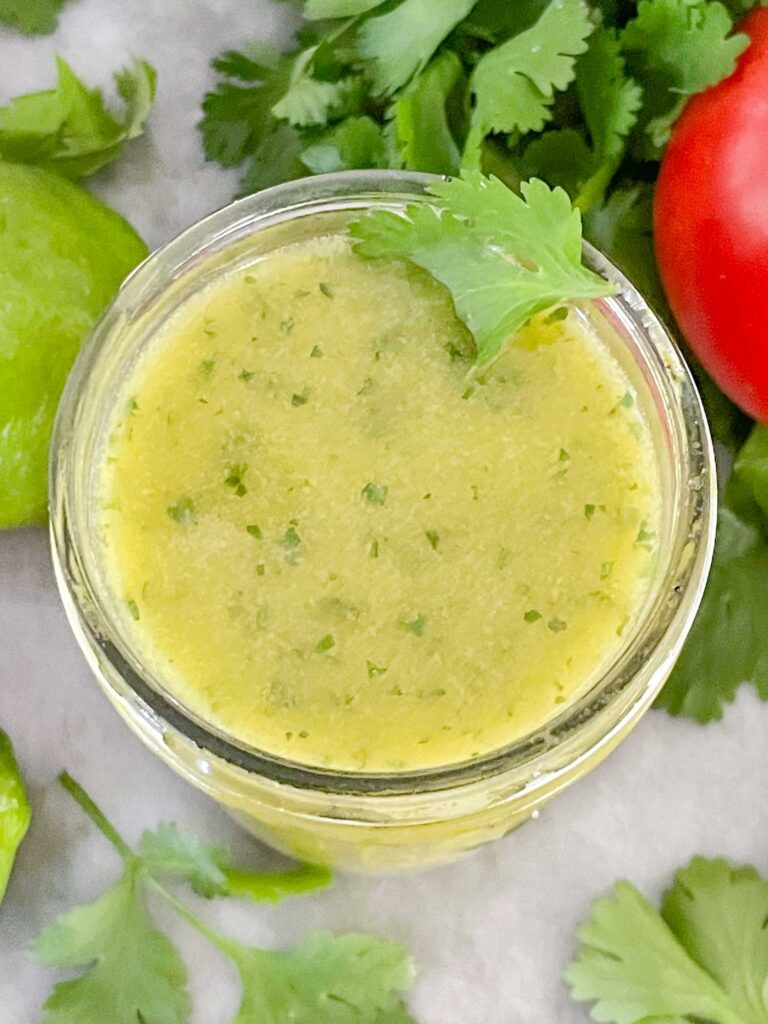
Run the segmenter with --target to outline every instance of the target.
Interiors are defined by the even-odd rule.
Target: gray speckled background
[[[218,926],[251,942],[273,947],[294,943],[308,928],[369,931],[404,942],[418,959],[421,974],[411,1004],[420,1024],[572,1024],[588,1020],[585,1010],[572,1004],[559,977],[572,949],[574,929],[592,899],[620,876],[628,876],[655,897],[678,865],[695,853],[720,854],[768,868],[768,708],[746,690],[720,723],[703,728],[653,711],[613,757],[519,832],[456,865],[411,876],[339,879],[331,891],[274,908],[219,901],[206,909]],[[31,939],[54,915],[78,901],[91,900],[119,869],[111,850],[54,782],[64,765],[81,780],[129,838],[162,819],[231,844],[244,860],[267,865],[275,858],[243,836],[221,811],[155,760],[126,729],[99,692],[69,632],[54,586],[43,530],[0,534],[0,722],[13,736],[29,782],[36,815],[0,916],[0,1024],[33,1024],[55,975],[34,965],[26,952]],[[207,61],[217,51],[253,36],[283,43],[291,33],[291,7],[252,0],[72,0],[54,37],[31,40],[0,30],[0,100],[51,83],[54,52],[62,53],[89,82],[107,84],[112,71],[133,54],[147,57],[159,70],[159,94],[149,136],[131,146],[123,159],[92,181],[92,188],[129,218],[152,246],[158,244],[232,197],[234,178],[204,161],[195,127],[201,98],[210,78]],[[193,1024],[226,1024],[234,1011],[238,993],[232,969],[175,919],[168,924],[188,959],[195,1006]]]

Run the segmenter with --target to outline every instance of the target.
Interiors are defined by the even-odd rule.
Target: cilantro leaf
[[[765,634],[765,623],[768,619],[768,546],[757,527],[747,522],[728,507],[722,507],[719,512],[717,537],[713,564],[700,609],[682,652],[667,683],[655,703],[673,715],[685,715],[703,723],[722,718],[724,705],[734,699],[738,687],[745,682],[754,683],[762,699],[768,699],[768,647]]]
[[[271,109],[275,117],[287,120],[296,127],[321,125],[349,114],[361,112],[362,80],[360,75],[349,75],[332,82],[313,77],[312,66],[320,45],[315,45],[301,52],[293,61],[286,91]]]
[[[637,17],[627,23],[621,35],[621,42],[631,71],[641,84],[645,95],[644,128],[657,152],[667,141],[673,124],[689,96],[727,77],[734,69],[737,58],[750,42],[745,34],[731,35],[732,21],[727,9],[716,0],[639,0]],[[654,150],[641,150],[639,155],[654,155]]]
[[[387,167],[387,150],[382,128],[374,120],[367,116],[361,117],[349,117],[313,138],[312,142],[301,151],[300,158],[305,167],[315,174],[358,168]]]
[[[68,0],[0,0],[0,22],[10,25],[27,34],[47,34],[53,32],[57,24],[59,13]]]
[[[155,88],[155,72],[147,62],[138,61],[115,75],[118,93],[124,101],[125,109],[122,119],[117,119],[106,107],[100,90],[87,88],[64,60],[57,58],[58,84],[55,88],[17,97],[7,106],[0,109],[0,158],[11,162],[36,164],[73,179],[90,175],[119,156],[125,142],[138,136],[143,132],[154,98]]]
[[[591,175],[594,165],[593,153],[580,130],[570,127],[546,131],[533,139],[526,147],[520,159],[520,169],[522,178],[538,177],[543,179],[551,186],[559,186],[565,189],[572,197],[576,195],[581,185]]]
[[[286,952],[270,952],[244,947],[228,941],[221,947],[236,963],[243,985],[243,995],[239,1012],[233,1024],[283,1024],[289,1020],[294,1024],[414,1024],[398,993],[410,986],[414,973],[412,961],[401,947],[368,936],[351,934],[334,937],[326,933],[317,933],[310,936],[294,949]]]
[[[734,868],[722,859],[711,860],[696,856],[689,865],[676,874],[673,885],[663,898],[662,916],[696,962],[704,968],[725,991],[736,1014],[745,1022],[761,1022],[768,1016],[768,929],[764,926],[768,916],[768,884],[753,867]]]
[[[286,123],[278,123],[276,127],[270,131],[250,155],[241,181],[239,195],[246,195],[305,175],[308,169],[301,159],[305,144],[297,131]]]
[[[286,896],[311,892],[327,886],[331,880],[331,873],[326,869],[304,864],[282,871],[265,872],[240,870],[233,867],[229,853],[217,845],[204,843],[183,833],[172,823],[163,823],[155,831],[146,831],[140,840],[139,852],[143,865],[150,874],[168,875],[188,881],[197,894],[209,899],[215,896],[244,896],[258,902],[276,902]]]
[[[581,220],[562,189],[551,190],[536,178],[522,185],[522,196],[515,195],[499,181],[474,174],[434,185],[428,190],[438,201],[409,206],[404,215],[380,210],[364,216],[350,227],[358,251],[365,256],[409,259],[430,272],[451,291],[458,315],[474,334],[480,366],[495,358],[513,333],[532,315],[562,301],[601,297],[611,292],[611,285],[581,265]]]
[[[482,140],[490,133],[540,131],[550,118],[555,91],[565,89],[573,79],[575,58],[586,50],[586,38],[594,28],[585,0],[562,0],[547,7],[533,26],[483,55],[472,73],[470,86],[475,102],[464,153],[464,166],[474,169],[480,168]]]
[[[440,44],[473,7],[477,0],[442,0],[436,5],[433,0],[404,0],[392,10],[366,20],[358,31],[356,47],[357,57],[368,64],[365,69],[377,94],[390,95],[407,83],[411,78],[425,67]]]
[[[506,0],[480,0],[460,27],[462,31],[489,42],[499,42],[527,29],[538,19],[551,0],[515,0],[514,4]]]
[[[273,107],[284,95],[289,85],[293,61],[292,57],[282,55],[271,46],[251,46],[247,52],[229,51],[213,61],[213,66],[224,78],[213,91],[207,94],[203,102],[203,118],[199,125],[207,159],[217,161],[226,167],[235,166],[254,153],[274,128]]]
[[[0,729],[0,903],[2,903],[18,849],[28,830],[31,818],[31,812],[23,782],[10,740],[4,732]]]
[[[304,14],[307,19],[314,20],[353,17],[365,13],[383,4],[386,0],[307,0]]]
[[[224,869],[230,863],[227,851],[216,845],[203,843],[193,837],[181,833],[176,823],[162,823],[155,831],[145,831],[142,835],[139,846],[139,854],[147,870],[152,874],[166,874],[182,878],[189,882],[196,893],[204,898],[211,898],[226,891],[226,877]]]
[[[578,956],[565,973],[575,1000],[595,1002],[592,1012],[593,1019],[618,1024],[637,1024],[641,1021],[699,1019],[718,1024],[747,1024],[752,1018],[742,1019],[729,995],[697,961],[684,923],[675,912],[675,886],[667,897],[671,908],[670,923],[627,881],[617,883],[612,894],[593,903],[591,917],[578,931],[580,946]],[[715,913],[709,927],[715,931],[721,923]],[[733,895],[726,891],[723,895],[728,899]],[[681,927],[677,933],[671,925]]]
[[[738,453],[734,463],[732,479],[748,492],[749,496],[756,504],[764,516],[768,517],[768,427],[762,424],[755,424],[749,436]]]
[[[466,82],[460,59],[451,51],[444,51],[432,60],[429,64],[398,97],[393,106],[396,139],[403,167],[414,170],[446,174],[457,174],[460,164],[460,154],[449,119],[448,105],[450,97]]]
[[[588,50],[576,62],[576,90],[592,142],[594,167],[588,180],[583,184],[575,201],[582,211],[602,202],[608,185],[616,172],[624,154],[627,136],[635,124],[642,101],[642,93],[637,83],[625,76],[624,61],[616,31],[599,27],[590,37]]]
[[[39,962],[60,967],[80,967],[85,970],[80,977],[59,983],[45,1004],[45,1024],[135,1024],[141,1020],[158,1024],[185,1024],[192,1006],[186,990],[186,970],[173,944],[154,927],[147,914],[139,887],[140,864],[134,861],[128,865],[121,879],[95,902],[64,914],[39,937],[33,950]]]

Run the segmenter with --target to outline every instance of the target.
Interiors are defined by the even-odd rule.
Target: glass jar
[[[97,478],[117,394],[140,354],[161,325],[184,301],[216,277],[277,246],[315,234],[321,217],[324,230],[337,230],[357,211],[371,207],[402,208],[405,203],[423,200],[431,175],[363,171],[321,176],[285,184],[241,200],[198,223],[151,256],[130,277],[81,352],[65,390],[56,425],[51,462],[51,532],[57,580],[72,628],[101,686],[129,726],[171,767],[226,807],[255,836],[292,856],[349,870],[411,868],[446,861],[514,829],[561,790],[599,763],[635,725],[665,682],[689,630],[701,598],[713,550],[715,479],[712,447],[702,407],[689,372],[669,335],[630,283],[597,250],[585,245],[586,264],[618,286],[615,296],[584,306],[582,312],[608,342],[632,383],[652,429],[662,485],[661,542],[647,599],[611,664],[580,699],[568,704],[536,733],[467,762],[424,770],[390,773],[342,772],[294,763],[239,744],[186,709],[163,685],[123,634],[105,573],[98,521]]]

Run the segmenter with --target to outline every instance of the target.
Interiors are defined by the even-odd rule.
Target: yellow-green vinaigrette
[[[100,483],[107,576],[119,599],[134,649],[185,706],[235,740],[290,760],[337,769],[396,772],[464,761],[501,747],[537,729],[593,684],[618,651],[650,588],[661,503],[656,447],[624,371],[588,319],[575,310],[542,316],[521,331],[493,367],[475,378],[467,357],[472,343],[443,288],[411,265],[361,259],[343,235],[327,235],[275,249],[250,266],[219,277],[193,296],[162,326],[123,386]]]

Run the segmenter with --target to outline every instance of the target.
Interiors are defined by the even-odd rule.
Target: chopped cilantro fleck
[[[281,542],[283,548],[290,550],[298,547],[301,543],[301,539],[295,527],[296,526],[290,526],[286,531]]]
[[[215,360],[211,359],[205,359],[200,364],[199,370],[202,376],[207,377],[211,375],[213,370],[215,366]]]
[[[224,484],[234,490],[236,496],[243,497],[247,492],[247,488],[244,483],[244,477],[247,471],[247,464],[235,464],[228,468]]]
[[[238,376],[238,379],[248,382],[252,380],[255,376],[255,371],[250,371],[244,368]]]
[[[317,345],[315,345],[312,350],[310,354],[310,358],[322,358],[324,354],[322,349]]]
[[[440,541],[440,537],[438,532],[433,530],[426,530],[425,533],[429,543],[433,550],[437,551],[439,546]]]
[[[499,551],[496,561],[496,567],[500,570],[504,569],[508,561],[510,554],[509,550],[503,546]]]
[[[262,562],[256,566],[256,574],[259,576],[264,576],[266,571],[266,567]]]
[[[614,565],[613,561],[607,561],[602,563],[600,571],[600,579],[603,580],[607,578],[611,573]]]
[[[371,504],[384,505],[388,492],[388,487],[371,481],[366,484],[361,491],[362,497]]]
[[[528,623],[534,623],[542,618],[542,614],[538,611],[534,609],[530,609],[524,613],[524,620]]]
[[[634,402],[634,398],[632,394],[627,390],[622,397],[619,403],[620,406],[627,408],[633,406]]]
[[[593,504],[585,504],[584,509],[584,513],[587,519],[591,519],[593,517],[597,507]]]
[[[246,525],[246,530],[248,534],[260,540],[264,538],[260,527],[256,524]]]
[[[544,321],[546,324],[550,324],[562,321],[566,319],[568,315],[568,309],[564,306],[559,306],[547,315]]]
[[[134,397],[130,397],[127,404],[127,410],[129,414],[134,414],[139,411],[139,406],[137,401]]]
[[[412,633],[417,636],[422,636],[425,628],[426,620],[424,616],[420,614],[418,616],[400,620],[400,626],[406,631]]]
[[[560,448],[558,459],[559,462],[563,462],[570,461],[571,457],[567,450]]]
[[[333,289],[329,283],[323,281],[319,283],[319,290],[325,297],[329,299],[333,299],[334,295]]]
[[[182,497],[173,505],[167,507],[167,514],[174,520],[184,526],[190,525],[196,523],[194,503],[189,497]]]
[[[647,530],[645,521],[644,520],[637,535],[635,543],[648,549],[651,548],[654,537],[654,533]]]
[[[127,607],[133,619],[137,621],[140,619],[140,613],[138,605],[136,601],[132,599],[128,599],[126,602]]]
[[[374,539],[371,543],[369,550],[369,557],[376,560],[379,556],[379,543],[378,539]]]
[[[292,396],[291,403],[293,407],[298,407],[302,406],[306,404],[308,400],[308,395],[295,393]]]
[[[297,734],[300,738],[304,739],[308,738],[309,734],[307,730],[302,730]]]
[[[548,622],[548,628],[553,632],[559,632],[564,631],[567,627],[567,623],[559,618],[555,617]]]
[[[295,320],[289,318],[280,322],[280,330],[284,335],[289,336],[291,333],[295,325]]]
[[[326,652],[335,646],[335,640],[332,634],[325,634],[315,646],[315,651],[318,653],[322,653]]]
[[[367,664],[368,679],[372,679],[378,676],[384,675],[387,671],[387,667],[378,666],[368,659]]]

